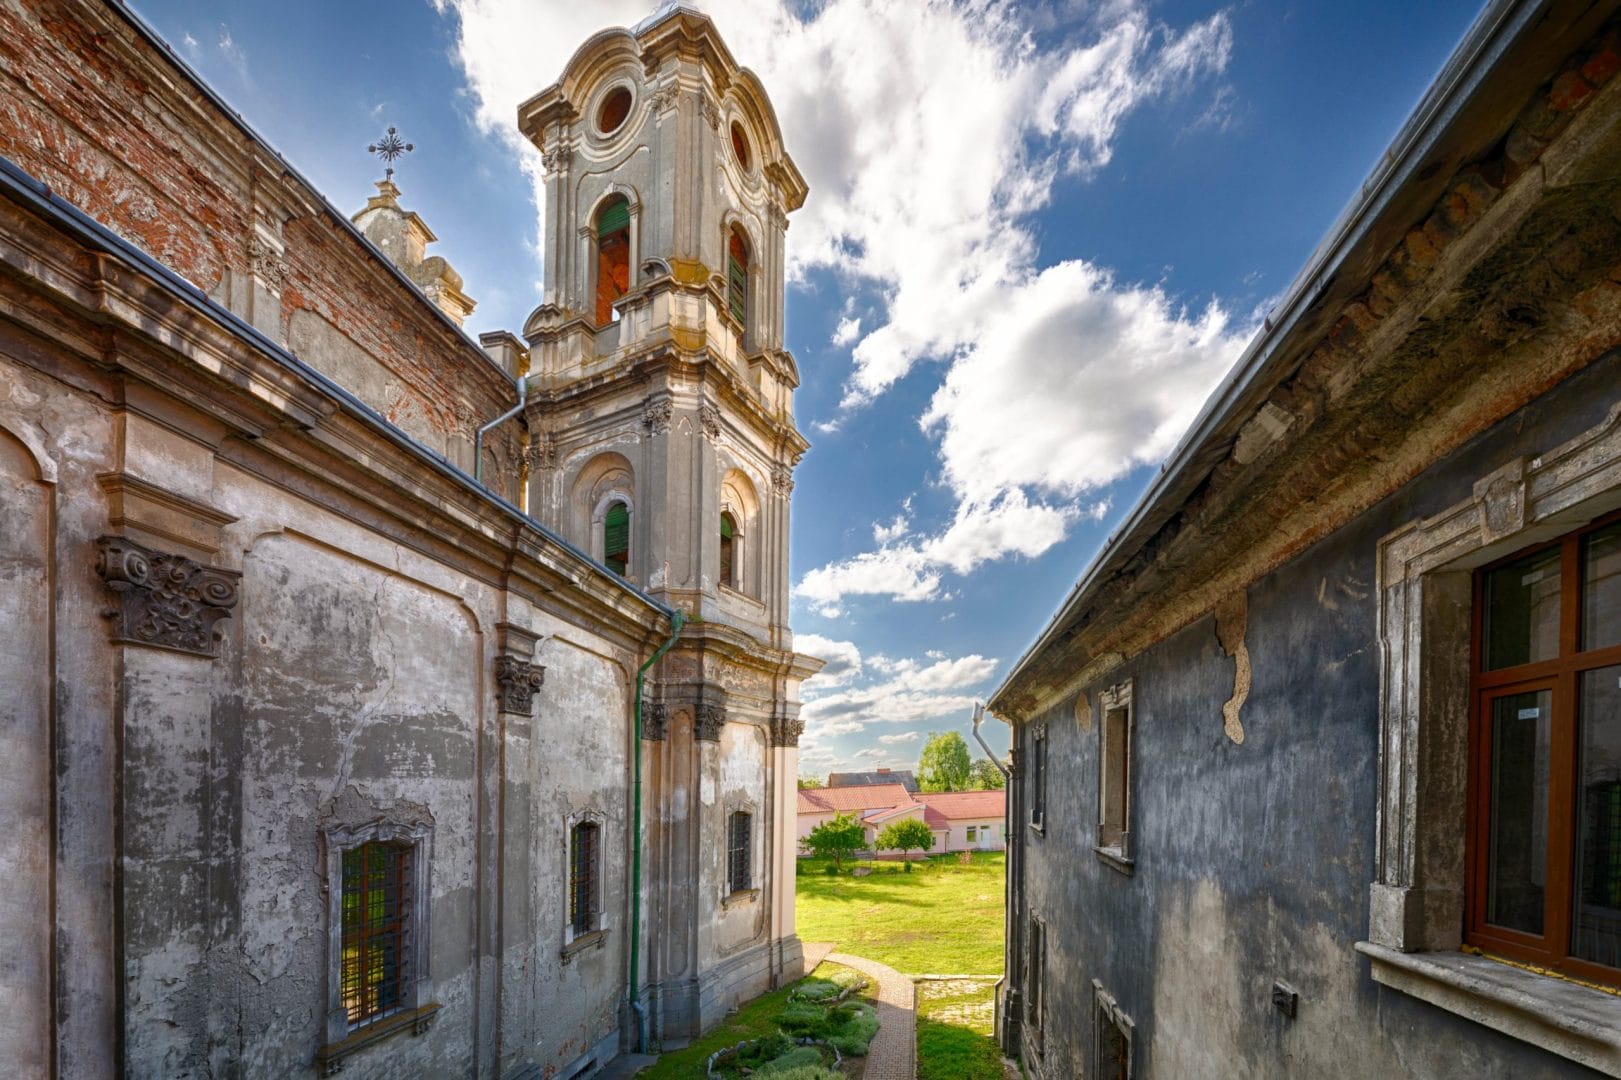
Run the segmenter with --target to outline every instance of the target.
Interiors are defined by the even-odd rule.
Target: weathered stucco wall
[[[1567,1077],[1587,1074],[1577,1065],[1374,983],[1353,944],[1368,937],[1368,885],[1373,880],[1380,727],[1376,541],[1395,527],[1469,498],[1474,480],[1520,455],[1534,456],[1599,423],[1621,397],[1621,354],[1612,354],[1477,437],[1388,498],[1248,589],[1245,642],[1252,674],[1240,714],[1243,742],[1232,740],[1223,708],[1233,698],[1238,664],[1218,637],[1215,617],[1200,620],[1088,685],[1089,718],[1101,715],[1097,694],[1129,677],[1133,682],[1134,724],[1131,826],[1134,872],[1124,875],[1093,854],[1098,788],[1098,724],[1080,725],[1072,697],[1045,711],[1048,787],[1044,834],[1021,825],[1029,913],[1047,922],[1045,1054],[1037,1057],[1027,1040],[1026,1068],[1052,1079],[1089,1073],[1093,1045],[1092,980],[1097,979],[1136,1025],[1136,1076],[1470,1076]],[[1289,1020],[1271,1002],[1271,987],[1279,979],[1300,993],[1298,1016]],[[1031,732],[1025,724],[1018,731],[1021,760]]]

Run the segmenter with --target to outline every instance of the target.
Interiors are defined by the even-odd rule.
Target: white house
[[[873,849],[877,834],[888,824],[911,816],[926,821],[934,835],[933,853],[973,850],[1004,850],[1006,838],[1004,825],[1005,792],[1001,790],[941,793],[910,793],[901,783],[801,790],[798,794],[798,837],[803,841],[815,827],[842,813],[855,815],[864,825],[869,851]]]

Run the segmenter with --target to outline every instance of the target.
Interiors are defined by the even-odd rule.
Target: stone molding
[[[720,410],[715,406],[706,403],[699,406],[699,414],[700,425],[704,436],[711,440],[717,440],[720,434],[721,414]]]
[[[525,461],[531,471],[556,468],[558,462],[559,454],[552,432],[537,432],[531,436],[530,442],[525,451]]]
[[[105,613],[113,620],[112,639],[115,643],[159,647],[211,658],[217,656],[216,622],[229,617],[239,598],[241,573],[204,566],[189,558],[150,549],[124,537],[104,536],[97,539],[96,572],[115,595],[118,604]]]
[[[526,716],[532,715],[534,697],[544,683],[545,668],[513,656],[503,655],[495,657],[495,677],[499,690],[500,711]]]
[[[783,463],[778,463],[772,466],[771,475],[771,485],[774,492],[779,495],[786,496],[794,490],[793,470],[791,466]]]
[[[1621,407],[1618,403],[1598,426],[1534,459],[1516,459],[1479,478],[1470,497],[1433,516],[1408,523],[1378,542],[1381,744],[1375,881],[1370,886],[1369,939],[1373,944],[1404,952],[1458,948],[1463,924],[1473,569],[1498,557],[1567,532],[1621,504]]]
[[[257,227],[249,240],[249,263],[251,275],[274,294],[280,295],[291,268],[285,258],[285,249],[283,245]]]
[[[727,719],[724,705],[712,702],[699,703],[695,711],[695,738],[702,741],[718,742]]]

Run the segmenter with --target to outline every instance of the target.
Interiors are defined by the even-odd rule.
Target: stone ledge
[[[418,1008],[393,1014],[367,1024],[338,1042],[323,1046],[316,1052],[315,1063],[320,1076],[330,1076],[342,1071],[344,1060],[361,1050],[408,1029],[417,1036],[427,1031],[441,1006],[435,1002]]]
[[[1354,948],[1370,959],[1373,981],[1613,1077],[1621,1077],[1621,997],[1585,986],[1461,952],[1404,953],[1368,942],[1357,942]]]
[[[1132,876],[1134,872],[1135,861],[1123,853],[1121,849],[1094,845],[1092,849],[1099,860],[1114,870],[1127,876]]]
[[[607,928],[601,928],[573,938],[562,948],[560,954],[561,960],[565,965],[571,962],[576,955],[590,949],[603,947],[606,943],[608,932]]]

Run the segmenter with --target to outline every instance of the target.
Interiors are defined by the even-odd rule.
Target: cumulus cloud
[[[862,657],[859,649],[854,642],[834,640],[819,635],[806,633],[795,635],[794,642],[795,650],[822,660],[826,663],[821,672],[806,681],[806,685],[815,685],[828,687],[847,682],[862,672]]]
[[[956,658],[944,657],[924,662],[909,658],[894,660],[873,656],[866,665],[877,675],[857,684],[833,688],[815,687],[815,679],[805,682],[802,711],[807,733],[836,734],[840,725],[858,721],[863,727],[872,724],[918,724],[968,712],[977,698],[966,692],[983,684],[993,673],[998,661],[975,654]]]
[[[901,733],[888,735],[883,735],[878,737],[878,742],[882,744],[891,745],[915,741],[920,738],[920,733],[916,731],[909,731]]]
[[[1109,165],[1118,133],[1133,113],[1155,102],[1186,101],[1184,123],[1212,125],[1232,108],[1232,90],[1220,81],[1234,46],[1226,12],[1174,27],[1153,15],[1150,0],[1119,0],[1040,11],[1006,0],[954,4],[921,0],[830,0],[808,7],[783,0],[707,0],[704,4],[739,60],[761,74],[812,194],[788,233],[790,275],[830,269],[861,295],[879,298],[860,318],[847,305],[831,339],[852,354],[839,413],[811,425],[829,435],[922,362],[941,362],[944,376],[919,423],[938,446],[941,479],[956,500],[948,523],[875,526],[874,549],[809,571],[794,590],[823,615],[841,613],[847,596],[878,596],[912,603],[946,596],[945,578],[996,559],[1042,554],[1100,504],[1084,496],[1163,456],[1240,347],[1244,332],[1215,301],[1191,311],[1161,288],[1118,282],[1108,269],[1079,259],[1042,267],[1031,215],[1048,203],[1058,177],[1094,175]],[[647,0],[433,0],[458,20],[457,51],[478,123],[519,148],[542,222],[544,197],[537,157],[515,131],[515,107],[557,77],[573,48],[603,26],[634,24],[653,10]]]

